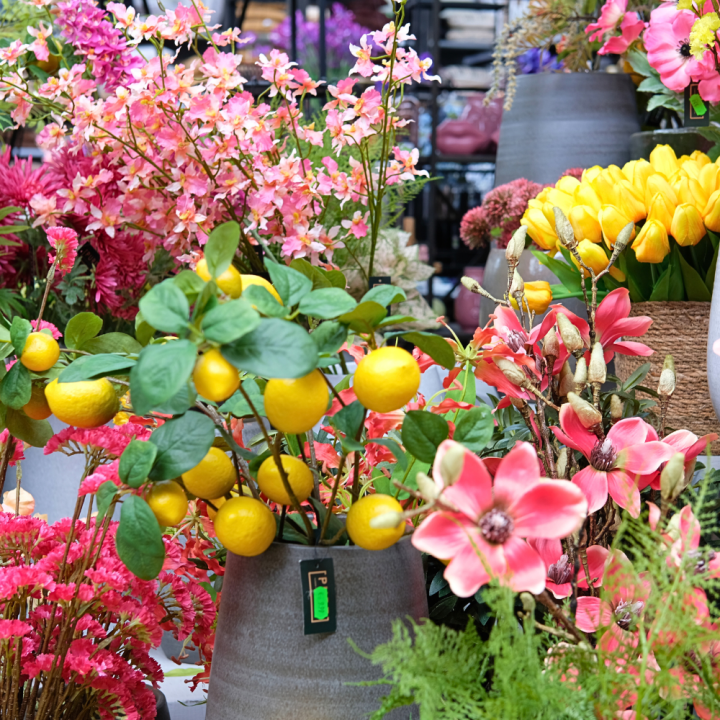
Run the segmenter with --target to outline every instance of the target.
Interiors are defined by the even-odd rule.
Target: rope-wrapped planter
[[[646,334],[637,339],[655,350],[651,357],[633,357],[617,354],[614,359],[616,374],[623,382],[644,363],[650,362],[652,367],[650,372],[642,384],[653,389],[657,387],[665,356],[671,353],[675,362],[677,382],[675,391],[670,402],[666,423],[667,431],[687,429],[700,436],[712,432],[720,434],[720,425],[711,401],[707,377],[706,348],[711,302],[645,302],[632,305],[630,316],[649,316],[654,321]],[[657,426],[659,419],[659,408],[655,407],[650,420]],[[712,450],[715,455],[720,452],[720,440],[712,444]]]

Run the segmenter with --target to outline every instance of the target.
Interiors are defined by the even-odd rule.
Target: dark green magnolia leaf
[[[318,358],[317,347],[305,329],[295,323],[275,318],[263,318],[257,328],[236,341],[222,348],[222,354],[231,363],[240,369],[267,378],[284,378],[291,379],[305,376],[317,366]]]
[[[85,341],[82,349],[93,354],[114,353],[132,354],[136,355],[141,352],[143,345],[131,336],[120,332],[110,332]],[[152,332],[149,339],[154,335],[154,329],[150,328]],[[143,324],[149,328],[148,324]]]
[[[473,452],[480,452],[485,449],[492,438],[494,430],[494,422],[491,407],[482,405],[466,411],[462,411],[454,433],[453,439],[462,444]]]
[[[449,426],[445,419],[432,413],[424,411],[409,411],[404,418],[401,434],[403,444],[407,451],[419,460],[429,463],[433,461],[438,447],[449,435]]]
[[[332,354],[337,353],[342,345],[346,342],[348,334],[348,327],[338,322],[326,322],[319,325],[310,335],[311,339],[315,342],[319,353],[324,354]]]
[[[32,383],[29,371],[18,360],[11,368],[2,380],[0,387],[0,402],[11,408],[18,410],[30,401],[32,390]]]
[[[97,512],[99,518],[104,518],[110,506],[118,491],[118,487],[112,481],[105,481],[98,489],[96,495]]]
[[[286,309],[266,288],[259,285],[251,285],[243,291],[242,299],[249,303],[252,308],[265,315],[272,317],[284,317],[288,312]]]
[[[11,341],[18,356],[22,355],[28,336],[32,331],[32,327],[29,321],[16,315],[12,321],[10,331]]]
[[[74,361],[59,374],[58,381],[62,383],[74,382],[97,379],[108,376],[117,375],[127,375],[137,362],[123,355],[109,354],[100,354],[102,355],[82,356]]]
[[[186,330],[190,319],[188,302],[183,292],[169,279],[153,287],[139,302],[140,309],[146,322],[162,332],[178,334],[182,333]]]
[[[404,470],[408,468],[408,463],[406,455],[397,442],[396,442],[390,438],[374,438],[366,440],[365,445],[376,444],[381,445],[389,449],[395,457],[399,466]]]
[[[55,434],[50,424],[47,420],[35,420],[30,418],[22,411],[8,408],[5,417],[5,423],[11,435],[35,447],[41,448],[45,446],[50,439]]]
[[[148,581],[156,578],[162,569],[165,557],[165,550],[162,538],[162,531],[151,509],[145,500],[135,495],[128,495],[123,499],[121,514],[121,519],[117,529],[115,541],[118,555],[127,568],[140,579]]]
[[[404,290],[398,287],[392,285],[380,284],[370,289],[363,297],[361,302],[373,301],[384,307],[388,307],[389,305],[407,300],[407,296]]]
[[[373,301],[360,303],[355,309],[342,315],[338,319],[340,322],[349,326],[349,328],[357,332],[366,333],[371,333],[375,328],[387,315],[387,311],[385,307]]]
[[[157,446],[152,442],[136,440],[132,440],[127,446],[121,455],[118,470],[118,475],[123,482],[133,488],[139,488],[146,480],[152,468],[158,452]]]
[[[703,279],[696,269],[689,264],[683,257],[681,253],[678,253],[678,258],[687,295],[689,301],[704,302],[711,302],[711,294],[706,285]]]
[[[216,279],[229,268],[239,244],[240,236],[240,228],[237,222],[229,221],[215,227],[209,236],[204,249],[204,256],[211,276]]]
[[[287,266],[267,261],[265,264],[273,285],[280,296],[286,308],[289,308],[295,305],[306,295],[312,291],[313,281],[301,273]]]
[[[344,407],[332,416],[329,421],[331,425],[344,434],[349,439],[354,441],[362,425],[365,414],[365,409],[359,401],[355,401]]]
[[[635,370],[622,385],[622,389],[626,391],[630,390],[643,380],[651,368],[651,363],[645,363]]]
[[[351,311],[357,306],[356,301],[344,290],[337,288],[326,288],[313,291],[301,299],[298,309],[301,313],[308,316],[323,319],[330,319]]]
[[[212,342],[226,344],[238,339],[256,328],[260,322],[260,315],[252,308],[251,304],[243,299],[237,299],[218,305],[204,316],[201,328],[206,338]]]
[[[64,340],[67,347],[74,349],[82,349],[85,342],[97,336],[101,331],[103,322],[100,317],[91,312],[83,312],[74,316],[67,324],[64,335]]]
[[[190,411],[180,417],[170,420],[154,431],[150,439],[158,448],[157,456],[150,474],[151,480],[163,480],[176,478],[196,466],[205,457],[213,443],[215,436],[215,425],[206,415],[194,411]]]
[[[154,406],[167,401],[177,394],[188,381],[194,368],[197,357],[197,347],[188,340],[169,341],[162,345],[150,345],[143,349],[136,364],[132,370],[132,378],[137,384],[147,402]]]
[[[432,333],[416,331],[414,332],[403,333],[403,338],[408,341],[414,344],[439,364],[448,369],[454,369],[456,362],[455,355],[452,347],[447,340],[438,335]]]

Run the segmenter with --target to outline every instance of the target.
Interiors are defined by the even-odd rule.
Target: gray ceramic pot
[[[209,687],[206,720],[277,720],[282,717],[294,720],[365,720],[368,714],[378,709],[384,687],[362,687],[347,684],[379,679],[381,671],[351,648],[350,638],[365,652],[390,639],[392,620],[409,616],[418,619],[428,615],[424,576],[420,554],[406,537],[391,548],[373,553],[354,546],[321,548],[275,543],[262,555],[248,559],[228,553]],[[332,557],[336,584],[337,630],[334,634],[304,635],[300,560]],[[405,720],[412,714],[409,708],[394,711],[386,717]]]
[[[635,160],[642,158],[648,160],[653,149],[659,144],[666,144],[671,146],[678,157],[692,154],[696,149],[706,153],[712,146],[714,142],[704,138],[695,128],[677,128],[639,132],[632,135],[630,139],[631,147],[631,159]]]
[[[586,168],[596,165],[622,165],[630,160],[630,136],[640,130],[634,87],[628,74],[591,73],[543,73],[519,76],[512,109],[503,115],[496,164],[495,184],[500,185],[521,177],[540,183],[554,184],[566,169],[579,167]]]
[[[707,372],[710,395],[715,412],[720,420],[720,356],[714,352],[713,348],[714,342],[720,339],[720,266],[717,267],[715,277],[710,311],[707,350]]]

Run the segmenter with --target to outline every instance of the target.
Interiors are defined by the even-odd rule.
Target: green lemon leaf
[[[446,339],[433,333],[416,331],[401,334],[404,339],[414,344],[439,364],[448,369],[454,369],[456,362],[455,355],[452,347]]]
[[[432,413],[424,411],[409,411],[404,418],[401,433],[403,444],[408,452],[421,461],[431,463],[434,459],[438,447],[449,435],[449,426],[445,419]]]
[[[243,299],[237,299],[218,305],[204,316],[201,327],[206,338],[212,342],[223,344],[230,343],[255,329],[260,324],[260,315],[252,308],[251,304]]]
[[[339,270],[331,270],[327,271],[323,271],[326,277],[334,288],[335,287],[342,289],[346,289],[347,285],[347,280],[344,274]]]
[[[351,311],[357,306],[357,302],[344,290],[337,288],[324,288],[313,291],[301,299],[298,309],[301,313],[305,315],[322,319],[329,319],[334,318]]]
[[[121,455],[118,470],[118,474],[122,482],[134,488],[139,488],[146,480],[152,468],[158,452],[157,446],[152,442],[136,440],[132,440],[127,446]]]
[[[99,517],[101,518],[105,516],[112,502],[118,491],[118,487],[112,481],[105,481],[98,489],[96,493],[97,512]]]
[[[85,342],[97,336],[100,332],[102,328],[103,322],[101,318],[92,312],[83,312],[76,315],[67,323],[64,335],[64,340],[67,347],[74,349],[82,349]]]
[[[131,336],[120,332],[110,332],[85,341],[82,349],[93,354],[111,353],[138,354],[142,351],[143,345]],[[150,337],[154,334],[154,329],[150,328],[152,330]],[[144,327],[150,327],[145,322]]]
[[[267,316],[274,317],[284,317],[288,311],[266,288],[259,285],[250,285],[242,292],[242,299],[249,303],[255,310]]]
[[[140,579],[148,581],[156,578],[162,569],[165,557],[165,551],[161,529],[151,509],[145,500],[135,495],[127,495],[122,503],[121,518],[116,534],[115,542],[118,555],[127,568]]]
[[[326,272],[315,266],[303,258],[298,258],[291,261],[290,267],[308,277],[313,283],[313,290],[332,287],[334,286],[326,276]]]
[[[32,390],[32,383],[30,374],[27,368],[17,361],[6,374],[0,385],[0,401],[9,407],[18,410],[30,401]]]
[[[237,222],[229,221],[215,227],[209,236],[204,249],[204,255],[211,277],[217,278],[229,268],[239,244],[240,236],[240,228]]]
[[[222,353],[225,358],[239,369],[267,378],[297,378],[305,376],[318,365],[318,352],[317,347],[305,329],[295,323],[275,318],[262,318],[257,328],[233,343],[223,346]]]
[[[349,312],[339,316],[338,320],[356,332],[371,333],[378,324],[384,320],[387,315],[387,311],[385,307],[373,301],[366,301],[359,304],[356,308]]]
[[[385,307],[389,305],[407,300],[407,296],[404,290],[398,287],[392,285],[380,284],[370,289],[363,297],[361,302],[373,301]]]
[[[346,342],[348,334],[348,330],[346,326],[338,322],[326,322],[319,325],[310,335],[311,338],[315,343],[320,354],[332,354],[337,353],[342,345]]]
[[[312,291],[313,285],[313,281],[301,273],[287,266],[266,261],[266,267],[271,279],[273,285],[280,296],[284,304],[287,309],[295,305],[306,295]]]
[[[159,450],[149,477],[153,480],[163,480],[176,478],[196,466],[205,457],[213,443],[215,436],[215,425],[206,415],[194,411],[190,411],[179,417],[168,421],[152,433],[150,440]]]
[[[91,380],[113,375],[127,375],[137,362],[123,355],[109,354],[82,356],[75,360],[61,372],[58,378],[59,383],[64,383]]]
[[[365,409],[359,401],[355,401],[350,404],[342,408],[329,419],[329,423],[339,431],[345,434],[348,440],[355,440],[357,434],[362,424],[365,412]]]
[[[132,369],[131,379],[137,384],[145,401],[153,407],[168,400],[177,394],[188,381],[194,368],[197,357],[197,348],[190,340],[170,341],[163,345],[149,345],[141,352],[137,363]]]
[[[140,309],[146,322],[161,332],[179,334],[186,330],[190,318],[188,301],[183,292],[169,279],[152,288],[139,302]]]
[[[241,392],[238,391],[220,407],[220,411],[224,413],[229,412],[237,417],[253,416],[252,408]],[[242,387],[249,397],[250,401],[258,414],[262,416],[266,416],[264,405],[264,397],[255,380],[247,380],[242,383]]]
[[[21,411],[8,408],[5,417],[5,423],[11,435],[35,447],[43,448],[54,434],[52,427],[47,420],[35,420],[30,418]]]
[[[185,295],[191,305],[194,303],[198,296],[204,289],[206,282],[195,272],[186,269],[177,274],[173,279],[173,281]]]
[[[10,338],[18,357],[22,354],[28,337],[32,331],[32,327],[29,321],[16,315],[12,321],[10,329]]]
[[[485,404],[465,411],[461,411],[456,427],[453,439],[474,452],[479,452],[485,449],[492,438],[494,430],[494,421],[491,409]]]

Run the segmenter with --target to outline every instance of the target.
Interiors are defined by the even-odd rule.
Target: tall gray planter
[[[428,611],[421,557],[407,537],[384,551],[372,552],[353,546],[319,547],[274,543],[263,555],[245,558],[228,553],[209,687],[206,720],[277,720],[282,717],[294,720],[363,720],[379,707],[379,699],[388,689],[349,685],[382,677],[379,669],[356,652],[347,641],[351,639],[365,652],[390,639],[392,621],[402,617],[427,618]],[[304,635],[300,561],[328,557],[333,559],[336,585],[337,629],[334,634]],[[387,717],[405,720],[412,714],[409,708],[396,710]]]
[[[615,164],[621,166],[630,160],[630,136],[640,130],[634,86],[628,74],[591,73],[543,73],[519,76],[512,109],[503,114],[496,164],[495,184],[500,185],[518,178],[524,178],[540,183],[554,184],[566,169]]]

